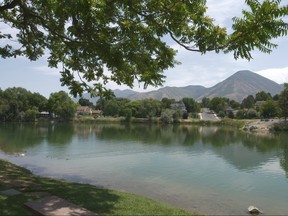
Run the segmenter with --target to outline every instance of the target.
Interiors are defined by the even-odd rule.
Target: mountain
[[[174,87],[165,87],[158,90],[153,91],[144,93],[137,93],[132,95],[128,98],[132,100],[139,100],[147,98],[151,98],[155,99],[160,100],[165,97],[169,98],[173,98],[179,100],[185,97],[191,97],[199,101],[204,97],[212,98],[215,97],[224,97],[235,100],[240,102],[249,95],[254,95],[261,91],[268,92],[272,95],[279,93],[283,90],[283,85],[278,84],[271,80],[250,71],[246,70],[242,70],[237,72],[228,78],[221,82],[210,88],[206,88],[202,86],[198,86]]]
[[[132,95],[139,93],[137,92],[129,89],[121,90],[117,89],[112,91],[114,92],[114,93],[116,97],[128,98],[134,96]]]
[[[115,89],[117,90],[113,90],[115,96],[119,98],[121,97],[122,98],[128,98],[135,94],[139,93],[138,92],[128,89],[123,90]],[[86,99],[87,99],[94,104],[96,103],[96,101],[100,98],[98,97],[91,98],[89,93],[84,93],[82,97]],[[73,98],[73,100],[74,102],[78,102],[80,98],[79,96],[75,98]]]
[[[184,87],[164,87],[157,90],[152,91],[143,93],[134,91],[128,89],[124,90],[114,90],[115,97],[122,97],[127,98],[131,100],[140,100],[144,99],[149,98],[160,100],[165,97],[167,98],[179,100],[185,97],[189,97],[199,101],[204,97],[212,98],[215,97],[224,97],[235,100],[240,102],[249,95],[254,95],[261,91],[268,92],[272,95],[279,93],[283,90],[283,85],[278,84],[273,81],[248,70],[243,70],[237,72],[228,78],[212,87],[208,88],[198,85],[192,85]],[[88,99],[94,103],[99,99],[97,98],[90,98],[89,94],[84,94],[83,97]],[[74,101],[78,101],[77,97]]]
[[[275,95],[283,90],[283,86],[271,80],[250,71],[245,70],[239,71],[234,74],[225,80],[208,89],[208,91],[196,99],[199,100],[205,97],[212,98],[217,96],[224,97],[238,101],[242,101],[246,97],[249,95],[253,95],[253,96],[257,93],[261,91],[268,92],[272,95]]]
[[[150,98],[160,100],[163,98],[172,98],[178,100],[183,99],[181,98],[188,97],[197,98],[204,94],[207,90],[208,89],[202,86],[196,86],[189,85],[191,86],[181,87],[167,87],[161,88],[158,90],[148,92],[144,93],[137,93],[128,97],[129,99],[134,100],[140,100]]]

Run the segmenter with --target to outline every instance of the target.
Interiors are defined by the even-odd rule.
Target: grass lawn
[[[0,194],[0,215],[35,215],[31,212],[23,205],[25,202],[38,199],[42,197],[47,193],[54,195],[76,204],[100,215],[196,215],[181,209],[175,208],[142,196],[132,194],[125,192],[101,188],[86,184],[80,184],[62,180],[58,180],[36,176],[29,171],[23,168],[0,159],[0,191],[12,188],[22,192],[21,194],[9,196]]]

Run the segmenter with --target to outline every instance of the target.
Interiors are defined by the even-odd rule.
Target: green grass
[[[85,184],[80,184],[67,181],[41,177],[33,175],[30,171],[0,159],[0,190],[12,188],[22,192],[22,194],[10,196],[0,195],[0,215],[35,215],[23,206],[25,202],[41,198],[41,192],[49,193],[55,195],[101,215],[196,215],[181,209],[172,207],[167,205],[142,196],[131,194],[126,192],[107,189]]]

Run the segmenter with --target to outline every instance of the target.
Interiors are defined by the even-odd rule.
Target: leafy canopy
[[[273,43],[272,39],[287,35],[288,26],[283,20],[288,13],[288,5],[281,6],[281,0],[245,0],[249,10],[242,10],[243,18],[233,18],[232,33],[228,34],[225,28],[215,25],[212,18],[206,16],[206,0],[144,0],[140,1],[128,0],[114,1],[110,0],[0,0],[0,23],[9,25],[6,33],[4,27],[0,32],[0,54],[1,58],[24,56],[33,61],[47,53],[49,67],[62,68],[60,72],[62,76],[61,81],[63,85],[67,85],[73,95],[82,94],[84,90],[100,95],[105,91],[105,84],[111,80],[119,84],[125,84],[132,88],[135,80],[147,87],[148,85],[157,86],[162,84],[165,78],[163,71],[177,64],[175,60],[176,51],[162,39],[168,36],[178,44],[188,50],[204,54],[208,51],[222,52],[226,53],[233,52],[235,58],[252,59],[251,50],[258,49],[265,53],[270,53],[277,45]]]

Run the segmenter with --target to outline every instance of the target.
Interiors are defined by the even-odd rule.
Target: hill
[[[246,97],[249,95],[255,95],[256,93],[261,91],[268,92],[272,95],[275,95],[283,90],[283,86],[271,80],[250,71],[245,70],[243,71],[239,71],[234,74],[225,80],[208,89],[206,93],[197,98],[197,101],[204,97],[212,98],[217,96],[224,97],[238,101],[242,101]]]
[[[140,100],[150,98],[160,100],[163,98],[172,98],[177,100],[181,100],[182,98],[187,97],[197,98],[204,94],[207,90],[208,89],[202,86],[194,86],[190,85],[192,86],[180,87],[164,87],[157,90],[144,93],[138,93],[134,94],[129,97],[128,98],[132,100]]]
[[[185,97],[189,97],[193,98],[199,102],[203,97],[213,98],[214,97],[224,97],[235,100],[240,102],[249,95],[254,95],[261,91],[268,92],[272,95],[279,93],[283,90],[283,85],[278,84],[273,81],[248,70],[243,70],[237,72],[223,81],[219,83],[212,87],[208,88],[198,85],[192,85],[184,87],[164,87],[157,90],[152,91],[143,93],[127,89],[125,90],[114,90],[115,97],[122,97],[127,98],[131,100],[140,100],[144,99],[149,98],[160,100],[163,98],[169,98],[179,100]],[[97,98],[90,98],[89,94],[84,94],[83,97],[88,99],[94,103],[99,99]],[[77,97],[74,101],[78,101]]]

